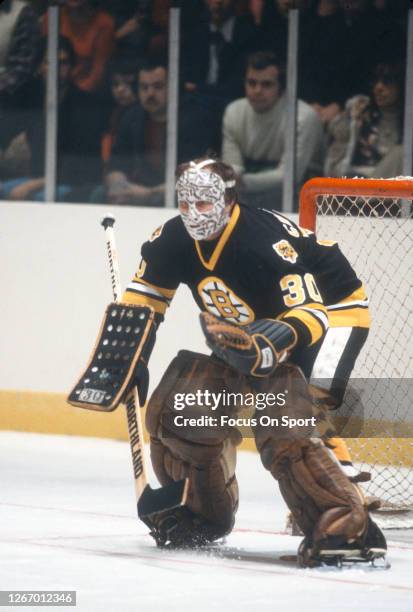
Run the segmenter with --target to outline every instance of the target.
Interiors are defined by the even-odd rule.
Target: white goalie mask
[[[235,180],[225,181],[219,174],[209,170],[202,170],[205,166],[215,163],[211,158],[198,163],[190,162],[190,166],[180,177],[176,185],[178,204],[187,204],[187,209],[184,213],[181,207],[180,212],[184,224],[191,237],[195,240],[204,240],[223,229],[229,220],[230,214],[225,209],[225,190],[235,186]],[[203,210],[200,205],[206,202],[213,204],[209,211]]]

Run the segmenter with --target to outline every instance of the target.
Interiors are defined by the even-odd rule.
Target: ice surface
[[[188,610],[199,612],[214,610],[236,612],[240,610],[306,611],[395,610],[400,612],[413,610],[413,582],[412,577],[413,543],[395,532],[391,533],[389,556],[392,567],[389,571],[361,569],[323,569],[303,570],[270,564],[265,558],[261,562],[221,558],[211,554],[160,551],[156,549],[144,525],[137,520],[128,443],[97,439],[0,432],[0,590],[77,590],[77,610],[110,612]],[[273,480],[260,464],[258,455],[240,452],[237,472],[240,486],[241,502],[235,530],[227,540],[227,546],[241,548],[251,553],[295,553],[300,538],[283,535],[286,511]]]

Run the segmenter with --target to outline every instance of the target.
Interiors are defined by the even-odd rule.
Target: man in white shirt
[[[287,100],[285,94],[285,69],[272,52],[258,52],[248,57],[245,82],[246,97],[235,101],[228,105],[225,111],[223,122],[223,160],[233,166],[239,178],[242,193],[250,204],[259,206],[271,204],[272,208],[281,208],[281,191],[285,168],[285,145],[287,110]],[[298,101],[297,116],[297,140],[296,173],[297,184],[300,184],[310,176],[320,172],[323,152],[323,130],[321,122],[313,109],[303,101]]]

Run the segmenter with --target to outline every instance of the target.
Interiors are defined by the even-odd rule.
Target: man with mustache
[[[106,178],[107,201],[118,204],[159,206],[163,205],[164,195],[165,159],[167,124],[167,70],[165,61],[160,57],[153,57],[141,65],[138,71],[138,104],[132,106],[128,112],[124,113],[113,147],[108,174]],[[181,161],[203,153],[209,144],[208,122],[199,108],[187,97],[180,100],[178,143],[178,157]]]

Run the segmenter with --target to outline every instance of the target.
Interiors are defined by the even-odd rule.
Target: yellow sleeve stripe
[[[319,319],[319,320],[326,329],[329,327],[329,314],[325,305],[321,303],[311,303],[293,308],[283,312],[276,319],[281,319],[297,310],[303,310],[308,312],[312,314]]]
[[[328,326],[328,319],[326,309],[321,305],[316,305],[310,304],[302,307],[297,307],[285,312],[278,318],[284,320],[290,318],[295,318],[301,321],[306,326],[310,333],[311,341],[310,346],[319,340],[324,334]]]
[[[354,292],[350,295],[339,302],[334,304],[327,304],[327,311],[337,310],[345,308],[352,307],[368,308],[369,304],[369,301],[365,293],[363,288],[360,288]]]
[[[371,322],[371,316],[368,308],[351,308],[331,311],[328,312],[329,320],[329,327],[351,327],[370,328]]]
[[[299,307],[300,308],[304,308],[309,309],[316,310],[323,313],[327,318],[327,308],[324,304],[320,303],[309,303]]]
[[[139,294],[130,291],[126,291],[122,297],[122,302],[125,303],[137,305],[148,305],[154,308],[155,312],[163,315],[166,312],[167,304],[164,302],[156,299],[147,295]]]
[[[327,305],[330,327],[356,327],[369,328],[371,324],[371,319],[369,309],[369,302],[363,285],[351,294],[336,304]]]
[[[160,287],[154,284],[142,279],[137,273],[132,281],[144,284],[149,287],[154,289],[164,296],[166,298],[170,300],[174,297],[176,290],[173,290],[165,288]]]
[[[368,299],[365,290],[365,289],[363,285],[360,287],[351,294],[339,302],[340,304],[344,304],[349,302],[358,301],[363,301]]]

